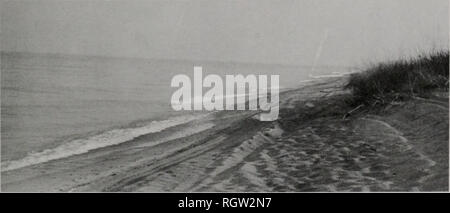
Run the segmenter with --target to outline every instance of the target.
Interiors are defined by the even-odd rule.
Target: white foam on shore
[[[213,97],[213,100],[222,100],[224,109],[233,108],[237,104],[244,104],[248,101],[257,101],[259,97],[260,98],[265,97],[269,97],[271,96],[271,92],[277,92],[278,94],[282,91],[287,89],[288,88],[280,87],[271,87],[267,88],[267,92],[265,96],[258,91],[254,92],[250,92],[235,94],[226,94],[218,95]],[[192,99],[191,104],[199,104],[197,103],[203,104],[203,96],[194,96]],[[178,107],[182,105],[182,103],[178,103],[174,102],[175,103],[171,103],[173,107]],[[242,98],[243,96],[243,99],[239,99]]]
[[[80,139],[75,139],[66,143],[64,143],[56,147],[37,152],[28,153],[28,155],[21,159],[2,162],[1,165],[1,172],[8,171],[54,160],[69,157],[75,155],[86,153],[92,150],[119,144],[129,141],[137,137],[147,134],[159,132],[167,128],[187,123],[199,119],[208,115],[209,114],[204,114],[200,115],[188,115],[173,117],[167,120],[153,121],[143,126],[126,128],[119,128],[106,131],[96,135]]]
[[[309,78],[313,79],[330,78],[342,77],[348,75],[349,75],[356,72],[357,71],[352,70],[351,71],[345,72],[337,72],[335,71],[328,74],[318,75],[314,75],[310,74],[309,77]]]
[[[192,125],[182,130],[184,131],[177,131],[162,139],[153,141],[150,141],[146,143],[135,146],[134,148],[146,148],[154,146],[168,141],[177,139],[187,137],[191,135],[196,134],[209,129],[215,126],[213,123],[201,123],[203,124],[196,125]]]

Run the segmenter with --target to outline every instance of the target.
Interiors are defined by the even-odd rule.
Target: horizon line
[[[240,61],[232,60],[228,61],[222,60],[197,59],[179,58],[158,58],[154,57],[132,56],[125,56],[107,55],[85,54],[69,53],[47,52],[20,51],[14,51],[0,50],[0,53],[5,54],[34,54],[39,55],[60,56],[64,56],[87,57],[95,57],[106,58],[115,59],[113,58],[122,59],[149,60],[162,61],[168,61],[191,62],[195,62],[218,63],[231,63],[249,65],[262,65],[273,66],[296,67],[301,67],[310,68],[314,65],[295,64],[291,64],[278,62],[272,63],[258,62]],[[335,67],[336,68],[358,68],[357,66],[343,65],[316,65],[316,67],[331,68]]]

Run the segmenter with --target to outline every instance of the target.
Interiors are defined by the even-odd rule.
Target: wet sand
[[[83,154],[9,171],[2,173],[2,191],[122,191],[145,192],[168,191],[236,191],[299,192],[322,191],[448,191],[448,93],[440,97],[400,102],[376,111],[363,109],[357,110],[349,116],[343,116],[353,109],[345,102],[350,94],[342,88],[346,77],[324,79],[280,95],[280,119],[273,122],[259,122],[255,111],[227,111],[214,113],[202,119],[137,138],[122,144],[96,150]]]

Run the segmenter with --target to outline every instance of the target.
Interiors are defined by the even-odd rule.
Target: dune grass
[[[394,101],[399,101],[418,96],[419,97],[428,96],[431,90],[439,89],[448,91],[449,83],[449,50],[445,51],[440,51],[427,54],[423,54],[415,58],[392,61],[378,64],[370,67],[363,72],[357,73],[351,75],[348,82],[345,86],[346,89],[350,89],[352,92],[354,104],[376,105],[381,104],[388,104]]]

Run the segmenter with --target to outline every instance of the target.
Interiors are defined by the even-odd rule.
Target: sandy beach
[[[350,93],[343,89],[347,77],[334,77],[315,81],[296,89],[283,92],[280,96],[280,118],[273,122],[257,121],[258,111],[226,111],[207,114],[203,118],[136,138],[130,141],[113,146],[92,150],[87,153],[2,172],[2,191],[8,191],[119,192],[156,192],[213,191],[244,192],[253,191],[274,192],[361,191],[448,191],[448,93],[436,95],[430,99],[417,98],[409,101],[397,103],[376,111],[361,109],[354,110],[344,102]]]

